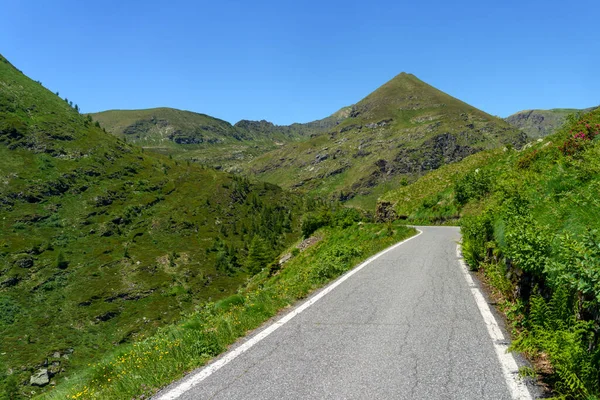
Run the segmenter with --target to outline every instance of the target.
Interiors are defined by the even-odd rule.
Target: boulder
[[[14,265],[23,268],[27,269],[32,267],[34,265],[34,261],[32,257],[28,255],[24,254],[22,254],[17,256],[14,262]]]
[[[39,370],[30,377],[30,385],[35,386],[44,386],[50,383],[50,376],[47,369],[44,368]]]
[[[286,253],[279,261],[279,265],[282,265],[288,261],[292,258],[292,254],[290,253]]]

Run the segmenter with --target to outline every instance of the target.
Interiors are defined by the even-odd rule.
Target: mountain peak
[[[413,74],[408,72],[403,71],[396,75],[392,80],[400,78],[406,78],[411,77],[415,78],[417,77]]]
[[[460,113],[467,111],[480,115],[486,114],[481,111],[443,92],[421,80],[412,73],[402,72],[378,88],[354,106],[352,115],[371,122],[392,117],[405,118],[401,116],[419,110],[424,111],[428,110],[433,113],[442,108]]]

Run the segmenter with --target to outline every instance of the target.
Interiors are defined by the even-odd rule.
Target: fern
[[[559,286],[554,292],[548,304],[549,320],[551,328],[557,330],[563,329],[569,326],[572,326],[574,322],[574,312],[572,304],[572,295],[567,288],[563,286]]]
[[[560,378],[560,384],[557,384],[556,389],[564,394],[568,394],[573,396],[576,398],[588,398],[589,394],[584,384],[574,372],[569,369],[560,366],[556,368],[556,373]]]
[[[542,296],[538,294],[539,295],[533,295],[530,299],[530,311],[529,320],[530,324],[533,329],[542,329],[546,328],[548,324],[548,320],[549,308]]]

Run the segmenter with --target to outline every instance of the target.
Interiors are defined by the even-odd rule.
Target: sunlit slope
[[[267,153],[253,160],[250,164],[249,171],[270,182],[301,191],[322,194],[373,208],[377,197],[390,189],[412,180],[426,172],[460,160],[479,151],[510,145],[518,147],[524,144],[525,135],[502,120],[485,113],[432,87],[411,74],[402,73],[353,106],[349,111],[348,117],[325,133],[299,143],[290,143],[275,151]]]
[[[154,155],[105,132],[86,116],[82,116],[66,102],[21,73],[0,56],[0,261],[0,388],[6,371],[13,371],[18,382],[26,381],[54,353],[67,354],[50,373],[61,379],[120,343],[150,333],[157,327],[173,321],[202,302],[232,294],[251,272],[246,267],[249,242],[260,243],[267,259],[275,257],[277,251],[299,236],[298,221],[304,202],[271,184],[257,184],[211,169]]]

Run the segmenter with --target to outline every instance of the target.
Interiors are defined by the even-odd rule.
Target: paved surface
[[[459,239],[459,228],[439,227],[422,227],[423,234],[380,257],[307,309],[240,356],[211,375],[179,399],[458,399],[511,399],[485,325],[457,261],[456,243]]]

